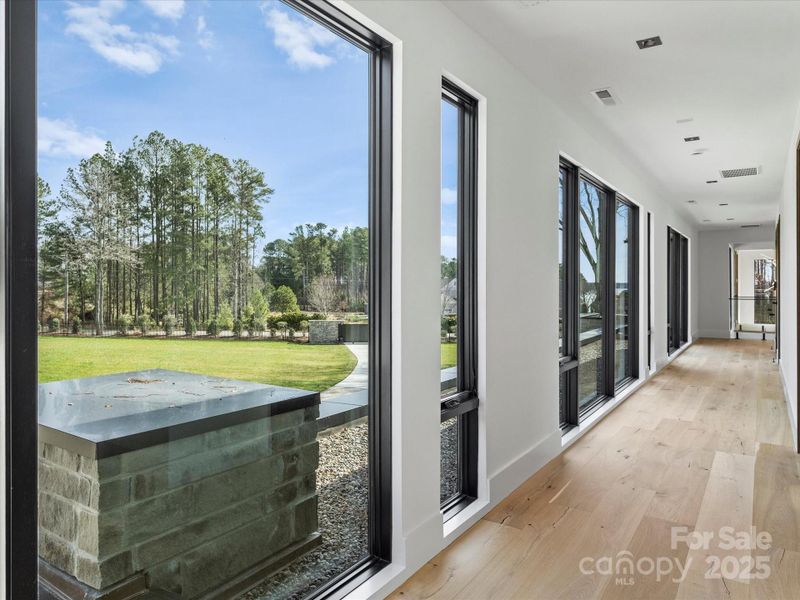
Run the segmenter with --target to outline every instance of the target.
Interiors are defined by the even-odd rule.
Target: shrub
[[[280,329],[277,324],[280,322],[285,322],[289,326],[296,330],[303,330],[301,324],[303,321],[316,320],[324,320],[325,316],[319,313],[312,313],[308,314],[297,311],[289,312],[271,315],[267,320],[267,326],[271,329]]]
[[[136,320],[136,325],[139,329],[141,331],[142,335],[146,335],[153,327],[154,323],[151,317],[146,313],[142,313]]]
[[[291,328],[293,327],[288,327],[287,330],[287,335],[289,340],[294,340],[295,334],[295,329]]]
[[[176,320],[175,316],[171,314],[167,314],[163,320],[163,325],[165,332],[166,336],[172,336],[174,333],[176,324]]]
[[[197,325],[195,321],[191,316],[186,321],[185,325],[185,329],[186,335],[191,337],[196,335],[197,329]]]
[[[287,286],[283,285],[277,288],[272,294],[270,298],[269,304],[276,312],[299,312],[299,309],[296,296],[292,289]]]
[[[265,327],[265,321],[263,317],[258,317],[254,314],[248,323],[248,332],[250,337],[255,337],[255,335],[260,333],[264,331]]]
[[[276,327],[281,333],[284,337],[285,339],[286,331],[287,327],[288,329],[288,325],[286,321],[280,321],[276,323]]]
[[[309,329],[309,325],[308,320],[303,320],[301,321],[300,322],[300,331],[307,337]]]
[[[253,294],[251,299],[251,303],[254,315],[257,318],[265,318],[269,311],[269,304],[267,300],[260,290],[256,290]]]
[[[237,338],[242,336],[241,335],[243,330],[243,327],[241,319],[236,318],[234,322],[233,327],[232,329],[234,334]]]
[[[219,326],[217,321],[215,318],[211,318],[208,322],[206,328],[206,332],[208,336],[216,337],[219,333]]]
[[[274,339],[277,335],[277,328],[273,326],[271,326],[269,327],[270,337]]]
[[[125,336],[129,334],[131,329],[133,325],[134,320],[132,316],[126,313],[119,316],[117,320],[117,329],[119,334]]]
[[[77,316],[72,318],[71,326],[71,330],[73,334],[80,334],[82,327],[82,323],[81,319]]]
[[[221,331],[228,330],[232,330],[234,323],[234,319],[232,311],[230,306],[227,302],[222,304],[220,308],[219,313],[216,318],[219,327]]]
[[[57,317],[52,317],[50,320],[50,327],[52,331],[57,331],[60,327],[60,319]]]

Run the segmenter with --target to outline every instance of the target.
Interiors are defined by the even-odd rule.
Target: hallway
[[[779,375],[767,341],[700,340],[693,345],[560,456],[550,462],[461,537],[421,569],[391,597],[395,599],[440,599],[663,598],[701,599],[710,598],[795,598],[800,585],[800,458],[792,451],[792,436]],[[742,540],[752,528],[771,535],[771,541],[752,550],[729,542],[732,534]],[[687,544],[683,537],[672,543],[674,534],[693,530],[706,536],[709,544]],[[637,567],[625,571],[618,559],[627,556]],[[769,577],[747,580],[747,573],[764,572],[767,565]],[[661,576],[650,567],[660,564]]]

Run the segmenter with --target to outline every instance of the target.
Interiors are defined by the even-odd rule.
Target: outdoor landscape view
[[[369,333],[369,54],[286,4],[270,1],[102,0],[98,2],[41,1],[38,14],[38,273],[40,468],[40,556],[51,585],[83,585],[87,594],[121,585],[145,585],[186,599],[221,591],[247,598],[299,598],[345,572],[368,555],[369,503],[368,447]],[[456,255],[454,241],[442,247],[442,370],[455,366],[453,297]],[[455,231],[455,209],[443,212],[443,230]]]

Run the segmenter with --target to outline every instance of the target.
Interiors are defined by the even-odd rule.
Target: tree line
[[[38,187],[39,245],[39,311],[42,324],[54,316],[92,322],[98,332],[125,319],[138,323],[142,318],[161,324],[167,318],[204,325],[228,312],[237,320],[253,314],[255,304],[266,311],[273,297],[276,309],[301,306],[329,312],[336,310],[363,310],[367,301],[368,239],[366,227],[346,228],[340,232],[321,223],[298,226],[288,239],[277,239],[266,244],[259,259],[260,242],[266,236],[262,224],[262,210],[274,193],[263,172],[242,158],[231,159],[198,144],[182,142],[155,131],[143,138],[135,138],[129,148],[117,152],[108,142],[104,150],[68,169],[58,195],[40,178]]]

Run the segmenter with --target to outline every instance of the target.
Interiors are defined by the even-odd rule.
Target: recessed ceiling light
[[[692,136],[690,137],[685,137],[684,140],[686,142],[692,142],[699,141],[701,137],[697,136]]]
[[[719,206],[727,206],[730,204],[726,203],[719,203]]]
[[[714,184],[718,183],[718,180],[707,180],[706,183],[709,184]]]
[[[645,39],[637,40],[636,43],[639,49],[646,49],[651,48],[662,45],[662,41],[659,35]]]

